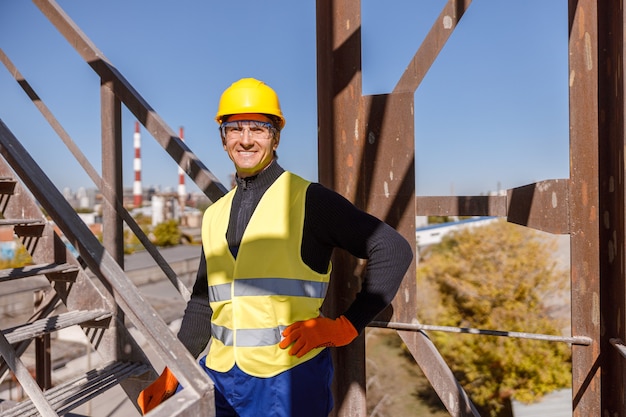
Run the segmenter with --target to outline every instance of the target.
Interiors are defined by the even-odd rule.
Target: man
[[[214,383],[217,416],[299,416],[327,416],[333,407],[331,388],[333,368],[328,347],[346,346],[391,302],[413,257],[411,245],[391,227],[357,208],[340,195],[316,183],[311,183],[283,169],[277,162],[276,151],[285,122],[276,93],[261,81],[246,77],[234,83],[222,93],[216,118],[224,148],[236,169],[236,187],[206,210],[202,225],[202,256],[192,295],[185,312],[178,337],[196,358],[212,339],[208,354],[199,361]],[[324,300],[330,277],[332,250],[337,246],[360,258],[369,259],[361,290],[347,310],[337,318],[323,318],[319,310]],[[139,402],[145,413],[175,392],[178,382],[166,367],[162,375],[140,395]]]

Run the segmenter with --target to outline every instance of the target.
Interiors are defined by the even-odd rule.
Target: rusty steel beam
[[[409,92],[414,93],[418,87],[460,20],[463,15],[471,3],[471,0],[448,0],[448,1],[437,18],[414,56],[396,85],[393,92]]]
[[[547,180],[507,190],[507,195],[485,196],[420,196],[416,197],[416,215],[427,216],[485,216],[506,217],[508,222],[555,234],[569,234],[568,204],[569,196],[569,180],[565,179],[556,180]]]
[[[571,244],[571,276],[572,334],[592,338],[591,346],[572,346],[572,363],[573,417],[601,416],[601,373],[606,371],[602,366],[600,352],[601,330],[600,291],[600,242],[599,238],[600,222],[599,204],[598,105],[598,21],[596,0],[569,0],[569,58],[570,146],[570,191],[569,208]]]
[[[458,417],[480,417],[479,413],[468,396],[458,382],[435,346],[427,335],[421,331],[403,331],[398,331],[398,333],[407,346],[412,355],[416,360],[433,388],[437,393],[451,416]]]
[[[121,216],[117,214],[114,201],[122,201],[123,189],[121,111],[121,104],[118,98],[113,94],[113,81],[102,82],[100,87],[101,101],[102,161],[102,179],[108,186],[103,188],[102,193],[111,193],[104,198],[103,211],[103,244],[119,265],[124,269],[124,255],[123,222]]]
[[[123,193],[121,111],[121,102],[115,95],[113,91],[113,81],[102,81],[100,86],[101,106],[101,120],[102,174],[103,182],[108,185],[102,189],[103,194],[109,193],[104,200],[102,215],[102,236],[103,246],[122,269],[124,268],[124,241],[122,217],[117,212],[114,201],[122,201]],[[115,357],[121,359],[128,359],[128,353],[123,350],[123,333],[115,329],[115,348],[116,352]],[[118,306],[115,312],[116,317],[122,324],[125,320],[123,310]],[[102,283],[116,300],[120,296],[114,291],[107,281]],[[118,303],[112,300],[114,306]]]
[[[347,166],[345,172],[350,172],[356,183],[348,185],[355,188],[354,201],[367,211],[382,219],[397,230],[410,242],[415,242],[415,190],[413,92],[362,97],[361,115],[358,120],[364,119],[364,124],[361,134],[349,148],[339,147],[335,152],[344,154],[348,161],[352,154],[361,154],[356,170]],[[416,317],[417,305],[417,290],[415,265],[414,262],[409,268],[398,292],[400,296],[393,301],[393,316],[395,320],[410,322]]]
[[[357,204],[354,200],[357,186],[361,148],[356,141],[362,139],[361,135],[355,136],[354,132],[362,131],[364,123],[360,113],[361,101],[361,66],[360,1],[338,0],[317,0],[316,13],[318,108],[318,162],[319,182],[335,190]],[[330,414],[335,417],[366,416],[365,385],[365,339],[362,334],[350,345],[333,351],[335,374],[332,387],[335,406]],[[341,277],[332,279],[324,308],[325,314],[335,317],[345,311],[360,285],[358,271],[363,269],[352,256],[343,251],[335,251],[333,258],[333,277]]]
[[[495,196],[416,196],[416,216],[485,216],[506,217],[507,213],[507,197],[504,194]]]
[[[512,189],[507,191],[507,221],[539,230],[555,234],[569,234],[568,204],[569,200],[569,180],[547,180]]]
[[[624,315],[626,310],[625,259],[625,208],[624,159],[625,139],[624,116],[625,112],[623,67],[624,59],[624,28],[625,20],[623,6],[617,2],[597,2],[598,14],[597,24],[598,28],[598,104],[599,208],[598,215],[599,219],[600,299],[600,328],[602,329],[600,349],[601,387],[601,414],[622,417],[626,416],[626,399],[624,395],[626,388],[626,361],[611,340],[617,339],[626,340],[626,330],[624,324]]]
[[[394,91],[391,95],[362,96],[360,14],[360,1],[317,1],[319,160],[318,164],[320,182],[342,194],[359,207],[383,219],[398,230],[410,243],[415,241],[414,91]],[[479,415],[437,351],[423,333],[398,332],[405,342],[452,416]],[[366,412],[364,342],[361,337],[356,343],[334,351],[336,374],[333,389],[336,404],[333,416],[364,416]],[[341,279],[333,279],[325,305],[325,312],[333,317],[345,310],[360,286],[363,263],[339,250],[333,257],[333,275]],[[393,319],[403,322],[410,322],[415,319],[417,294],[414,263],[409,270],[391,309],[380,315],[386,320]],[[420,84],[414,73],[404,79]],[[448,7],[462,2],[449,1]],[[441,30],[437,27],[430,32]]]

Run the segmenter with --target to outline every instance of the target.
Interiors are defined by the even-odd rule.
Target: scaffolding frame
[[[624,361],[626,357],[624,315],[626,308],[624,170],[624,11],[619,1],[568,0],[570,143],[570,178],[550,179],[509,190],[506,196],[491,197],[463,196],[449,197],[415,197],[414,93],[471,3],[471,0],[448,0],[391,94],[362,95],[360,0],[316,0],[317,69],[320,182],[346,196],[359,207],[385,220],[410,241],[415,239],[415,215],[496,215],[520,225],[552,233],[570,234],[571,260],[571,339],[561,341],[572,342],[572,408],[575,417],[608,415],[626,417]],[[117,211],[121,195],[121,104],[125,105],[213,202],[226,190],[194,154],[52,0],[32,0],[101,78],[102,149],[103,159],[102,188],[106,198],[104,247],[121,266],[122,261],[122,217]],[[412,264],[391,308],[377,319],[384,325],[395,328],[452,416],[478,416],[477,411],[422,328],[413,328],[417,310],[415,268]],[[333,353],[336,366],[334,416],[366,415],[365,386],[365,340],[362,336],[354,343]],[[324,311],[331,316],[344,310],[359,284],[359,261],[339,250],[333,257],[334,273],[350,279],[333,280]]]

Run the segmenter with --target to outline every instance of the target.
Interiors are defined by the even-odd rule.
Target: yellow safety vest
[[[226,235],[234,192],[232,190],[207,209],[204,215],[202,227],[202,239],[208,274],[209,300],[213,313],[211,324],[212,342],[206,361],[208,368],[221,372],[229,371],[235,363],[247,374],[259,377],[271,377],[310,359],[319,353],[323,348],[314,349],[301,358],[289,355],[288,350],[278,347],[284,329],[294,322],[317,317],[328,287],[331,266],[324,275],[314,271],[305,264],[301,256],[306,191],[310,182],[285,171],[266,192],[259,202],[245,230],[236,259],[231,254],[226,239]]]

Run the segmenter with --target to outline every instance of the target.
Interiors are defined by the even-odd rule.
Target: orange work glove
[[[279,347],[284,349],[293,344],[289,352],[290,355],[295,355],[299,358],[303,356],[311,350],[320,347],[335,347],[347,345],[359,335],[352,323],[343,315],[336,319],[331,319],[323,317],[319,317],[304,321],[296,322],[286,328],[283,332],[284,339],[279,343]]]
[[[143,416],[147,413],[169,398],[175,393],[178,386],[178,382],[175,376],[171,372],[167,366],[165,368],[159,377],[139,394],[137,401]]]

